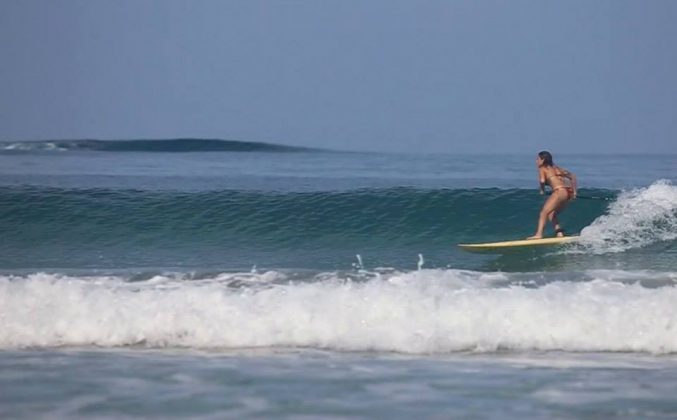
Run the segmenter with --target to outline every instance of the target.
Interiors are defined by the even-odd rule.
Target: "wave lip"
[[[607,274],[586,282],[556,281],[538,287],[504,283],[508,274],[447,270],[422,270],[375,277],[359,283],[324,272],[322,280],[309,282],[285,281],[282,273],[246,274],[223,274],[212,279],[196,281],[182,281],[161,276],[142,282],[129,282],[119,277],[84,278],[39,274],[22,277],[0,277],[0,348],[75,346],[135,346],[233,349],[259,347],[302,347],[349,351],[381,351],[424,354],[461,351],[534,350],[677,353],[677,313],[673,304],[677,298],[677,287],[671,285],[655,288],[644,287],[640,284],[610,281]],[[248,284],[240,287],[227,285],[236,277]]]
[[[581,247],[573,248],[571,252],[592,252],[598,254],[621,252],[634,248],[638,248],[662,241],[671,241],[677,239],[677,186],[673,186],[668,180],[659,180],[647,187],[621,192],[615,201],[611,203],[605,214],[599,217],[581,231]]]
[[[90,151],[113,152],[294,152],[316,150],[307,148],[266,143],[230,140],[189,138],[180,138],[176,139],[160,139],[156,140],[148,139],[124,140],[96,140],[92,139],[9,142],[0,143],[0,151]]]

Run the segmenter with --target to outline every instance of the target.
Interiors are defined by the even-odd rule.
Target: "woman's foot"
[[[559,228],[555,230],[557,238],[558,237],[565,237],[565,233],[563,229]]]
[[[527,238],[525,239],[542,239],[543,237],[544,236],[540,235],[536,234],[538,235],[534,235]]]

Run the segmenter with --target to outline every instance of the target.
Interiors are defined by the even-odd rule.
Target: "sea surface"
[[[577,173],[581,195],[561,213],[565,231],[582,236],[578,243],[495,255],[463,252],[456,244],[517,239],[533,234],[544,197],[539,194],[534,151],[511,155],[402,154],[341,152],[232,141],[181,139],[118,141],[74,140],[0,143],[0,418],[471,418],[478,419],[571,418],[677,418],[677,155],[555,155],[555,163]]]

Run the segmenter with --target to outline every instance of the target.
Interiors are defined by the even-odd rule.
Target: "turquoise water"
[[[174,141],[136,141],[127,143],[82,141],[0,143],[0,389],[0,414],[4,417],[140,416],[145,417],[345,417],[624,418],[677,415],[677,402],[672,391],[677,380],[677,287],[677,156],[557,156],[556,162],[578,174],[581,198],[570,204],[561,217],[566,231],[582,235],[577,245],[495,255],[468,254],[457,249],[456,243],[523,238],[533,233],[540,204],[533,155],[478,156],[352,153],[286,148],[261,144],[186,139]]]

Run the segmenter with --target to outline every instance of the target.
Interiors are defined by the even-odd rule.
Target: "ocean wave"
[[[621,192],[616,199],[609,206],[604,215],[597,218],[580,232],[582,241],[579,246],[567,251],[600,254],[622,252],[630,249],[643,247],[660,241],[674,241],[677,237],[677,187],[666,180],[660,180],[645,188],[639,188]]]
[[[421,270],[412,272],[376,273],[357,281],[335,273],[321,273],[303,281],[295,280],[280,272],[252,273],[223,273],[197,281],[163,274],[144,281],[131,282],[120,276],[78,277],[40,273],[23,276],[0,276],[0,348],[75,346],[121,347],[130,346],[232,349],[260,347],[302,347],[350,351],[378,351],[412,353],[444,353],[460,351],[539,350],[677,353],[677,314],[674,303],[677,298],[677,273],[604,271],[586,273],[581,281],[567,281],[567,273],[548,273],[548,282],[540,284],[525,280],[525,274],[488,273],[454,270]],[[653,287],[647,287],[644,282],[651,280]]]
[[[231,140],[182,138],[180,139],[171,139],[149,140],[145,139],[133,140],[61,140],[39,141],[5,142],[0,143],[0,152],[6,152],[57,151],[61,152],[72,151],[121,152],[289,152],[313,150],[318,149],[312,149],[274,144]]]
[[[468,257],[460,267],[455,244],[485,242],[525,237],[532,233],[543,198],[528,189],[437,189],[395,188],[305,192],[274,192],[229,190],[196,192],[95,189],[84,190],[18,186],[0,188],[0,232],[5,240],[0,242],[0,267],[7,269],[68,268],[181,267],[238,269],[255,264],[272,268],[293,267],[325,269],[346,267],[358,253],[364,255],[367,265],[393,265],[399,268],[414,267],[416,255],[424,254],[429,262],[426,268],[447,266],[454,260],[457,268],[477,268]],[[672,269],[670,256],[677,244],[677,187],[660,180],[650,186],[616,193],[606,190],[582,190],[581,194],[608,199],[580,199],[570,205],[560,218],[570,235],[581,231],[581,242],[558,249],[542,249],[540,260],[517,255],[500,259],[489,269],[529,270],[581,263],[587,268],[600,268],[619,263],[622,268]],[[630,251],[632,258],[622,261],[612,255]],[[604,254],[605,264],[593,258]]]
[[[532,232],[543,198],[528,189],[436,189],[396,188],[309,192],[211,191],[201,192],[145,191],[98,189],[86,190],[28,187],[0,187],[0,230],[14,239],[12,245],[16,246],[23,240],[32,243],[60,243],[72,246],[82,242],[94,247],[98,244],[171,243],[253,244],[266,247],[292,246],[310,242],[344,246],[357,250],[368,244],[380,245],[437,244],[444,246],[470,240],[522,237]],[[574,232],[587,225],[603,212],[608,203],[602,200],[581,200],[574,209],[567,211],[563,218],[570,231]],[[588,190],[594,194],[611,197],[614,193],[604,190]]]

